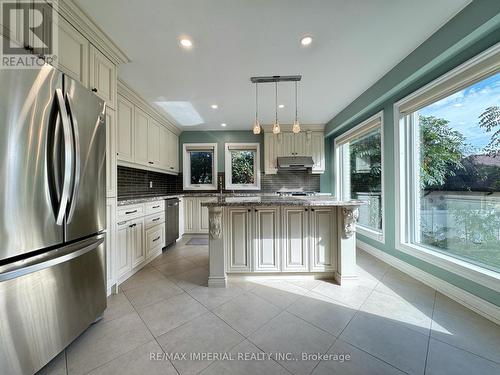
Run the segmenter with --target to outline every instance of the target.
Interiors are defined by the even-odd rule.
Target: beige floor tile
[[[467,318],[464,311],[453,314],[446,313],[439,309],[435,309],[432,322],[431,337],[481,356],[500,363],[500,326],[476,314],[472,314]]]
[[[93,325],[71,344],[67,349],[67,359],[68,375],[74,375],[84,374],[153,339],[147,328],[136,313],[132,313],[108,322],[99,322]]]
[[[186,258],[179,259],[175,259],[170,261],[155,265],[154,267],[165,276],[171,276],[185,272],[193,269],[194,268],[199,267],[195,263],[191,261]]]
[[[454,347],[433,339],[431,339],[430,344],[426,370],[426,374],[431,375],[445,375],[449,374],[458,375],[468,375],[472,374],[491,375],[496,375],[500,374],[500,364],[485,359],[470,353]]]
[[[133,307],[123,292],[113,295],[112,295],[107,298],[107,307],[103,314],[102,322],[110,321],[114,319],[119,318],[130,313],[136,312]]]
[[[335,337],[321,330],[285,311],[284,311],[247,338],[266,353],[292,353],[295,359],[288,360],[280,359],[278,361],[281,365],[294,374],[309,374],[319,361],[317,360],[310,360],[302,358],[303,353],[315,354],[318,353],[326,353],[334,341]]]
[[[346,375],[401,375],[405,373],[367,353],[339,339],[335,343],[327,353],[333,356],[336,356],[320,362],[311,375],[329,375],[333,374]],[[349,360],[344,359],[349,355]]]
[[[251,293],[256,295],[272,303],[278,307],[284,309],[309,291],[308,290],[299,286],[281,281],[271,281],[267,282],[263,282],[251,290]]]
[[[88,375],[137,375],[141,374],[148,375],[176,375],[177,373],[171,362],[168,361],[163,354],[162,350],[155,340],[143,345],[90,372]]]
[[[404,297],[407,301],[420,301],[427,299],[433,302],[435,295],[435,290],[429,287],[404,273],[391,267],[389,269],[375,289],[380,292],[392,295],[400,296]]]
[[[134,288],[140,287],[148,284],[163,277],[164,276],[153,267],[148,267],[139,271],[132,276],[120,285],[120,288],[124,291]]]
[[[134,288],[124,291],[124,293],[132,305],[136,308],[140,308],[157,302],[163,299],[166,299],[184,292],[181,288],[171,281],[163,277],[150,283],[141,287]]]
[[[198,286],[202,286],[206,287],[208,283],[208,277],[209,273],[208,268],[204,267],[197,266],[197,267],[185,272],[174,275],[168,278],[176,283],[180,287],[185,290],[189,290]]]
[[[185,293],[184,293],[139,309],[138,308],[138,313],[154,336],[157,337],[185,323],[208,311],[204,306]]]
[[[214,309],[213,312],[221,318],[233,328],[246,337],[280,313],[281,310],[274,305],[257,296],[250,293],[245,293],[222,305]]]
[[[375,290],[368,298],[361,307],[360,311],[397,322],[402,323],[407,327],[428,336],[431,325],[433,308],[433,301],[426,298],[418,301],[414,297],[412,301],[408,301],[402,296],[391,295]]]
[[[362,312],[358,312],[351,321],[341,335],[340,339],[349,343],[388,363],[401,370],[411,374],[423,374],[424,371],[428,340],[428,335],[424,335],[414,330],[409,328],[407,324],[397,322],[393,320]]]
[[[232,357],[232,360],[216,361],[199,374],[208,375],[288,375],[291,374],[275,361],[271,359],[259,360],[256,359],[258,355],[262,355],[264,353],[247,340],[245,340],[232,349],[229,353]]]
[[[244,290],[236,286],[229,286],[225,288],[211,288],[203,286],[197,286],[187,291],[191,296],[210,310],[229,301],[245,292]]]
[[[323,282],[312,290],[314,292],[319,293],[350,307],[357,309],[361,306],[372,292],[372,288],[361,285],[357,285],[355,280],[352,280],[348,283],[346,283],[341,286],[332,282]]]
[[[287,311],[320,328],[330,333],[335,336],[338,336],[347,325],[356,312],[357,311],[336,301],[330,299],[325,296],[318,293],[310,292],[301,297],[290,306],[287,309]]]
[[[210,365],[212,361],[204,360],[195,360],[189,359],[190,355],[198,353],[224,353],[245,339],[217,316],[209,312],[198,317],[183,325],[168,332],[157,339],[165,352],[170,354],[179,353],[187,353],[188,360],[174,360],[172,361],[177,370],[181,375],[196,374],[203,369]]]
[[[61,353],[54,358],[45,366],[41,370],[37,372],[37,375],[67,375],[66,364],[66,354],[64,349]]]

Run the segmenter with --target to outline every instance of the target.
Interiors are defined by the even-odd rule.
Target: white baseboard
[[[399,270],[418,280],[477,313],[499,325],[500,325],[500,307],[497,306],[474,295],[422,270],[403,261],[389,254],[357,239],[357,247],[363,250]]]

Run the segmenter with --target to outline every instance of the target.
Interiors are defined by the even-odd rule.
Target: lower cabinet
[[[329,208],[310,208],[310,244],[309,248],[310,256],[310,267],[311,271],[335,271],[337,262],[336,252],[332,251],[336,246],[335,239],[337,238],[336,233],[336,213],[335,209]]]
[[[254,210],[255,226],[254,233],[255,271],[273,272],[280,271],[280,238],[279,231],[280,225],[279,208],[259,208]]]
[[[308,271],[308,208],[283,208],[282,213],[283,224],[282,229],[282,238],[283,242],[282,246],[283,260],[283,271],[291,271],[295,272],[300,271]]]
[[[226,238],[228,251],[228,262],[227,267],[229,272],[248,272],[252,270],[251,263],[251,253],[252,245],[251,236],[252,232],[251,219],[251,209],[245,208],[228,208],[226,212],[227,213],[226,222],[226,228],[228,229]]]
[[[322,207],[317,208],[303,207],[229,207],[224,209],[224,219],[225,247],[227,263],[226,268],[228,273],[249,272],[324,272],[335,271],[337,266],[336,251],[336,208]]]
[[[107,226],[106,241],[106,265],[107,285],[107,289],[111,290],[112,286],[116,283],[116,276],[115,272],[116,268],[115,264],[116,260],[115,254],[116,244],[116,232],[115,228],[116,216],[116,198],[107,198],[106,213]]]
[[[117,211],[115,261],[114,267],[116,276],[116,282],[120,283],[147,264],[151,260],[155,257],[160,254],[165,242],[165,217],[163,204],[154,205],[142,204],[135,204],[137,205],[121,206]],[[136,215],[129,219],[126,214]],[[144,216],[146,212],[149,216]]]
[[[208,212],[208,208],[201,206],[201,203],[213,199],[213,197],[183,197],[184,213],[184,233],[208,233],[209,227]]]

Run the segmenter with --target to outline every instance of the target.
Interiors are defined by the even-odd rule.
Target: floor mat
[[[192,238],[185,244],[188,245],[199,245],[197,246],[204,245],[209,245],[209,238],[207,237],[194,237],[196,238]]]

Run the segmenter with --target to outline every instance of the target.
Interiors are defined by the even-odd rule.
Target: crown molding
[[[177,135],[180,135],[181,131],[159,111],[153,107],[147,102],[133,89],[120,79],[118,79],[117,84],[117,88],[118,94],[124,97],[146,112],[157,121],[163,125],[171,131]]]
[[[130,59],[123,50],[114,43],[112,39],[108,37],[105,33],[91,18],[85,11],[72,0],[54,0],[56,3],[58,13],[80,32],[98,49],[108,57],[111,61],[117,65],[130,62],[132,61]]]
[[[325,128],[325,124],[300,124],[301,132],[308,131],[319,131],[324,132]],[[280,124],[281,133],[282,132],[292,132],[292,128],[293,124]],[[273,131],[272,130],[273,125],[271,124],[264,124],[266,125],[261,125],[263,130],[264,130],[264,133],[268,133]]]

